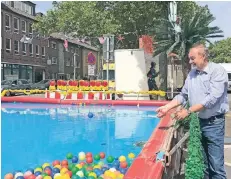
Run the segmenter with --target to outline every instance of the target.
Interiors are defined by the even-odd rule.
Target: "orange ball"
[[[126,161],[122,162],[120,164],[121,169],[122,168],[127,168],[128,165]]]
[[[61,163],[62,167],[64,165],[68,165],[68,161],[67,160],[63,160]]]
[[[5,175],[4,178],[5,179],[13,179],[13,174],[9,173]]]
[[[54,161],[53,161],[52,165],[55,166],[56,165],[60,165],[60,161],[56,160]]]
[[[104,159],[105,157],[105,153],[104,152],[100,152],[100,154],[99,154],[101,159]]]

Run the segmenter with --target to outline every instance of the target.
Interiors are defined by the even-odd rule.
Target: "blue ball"
[[[36,176],[43,174],[39,171],[37,171],[33,174]]]
[[[107,169],[108,171],[108,168],[106,167],[102,167],[101,171],[104,173]]]
[[[24,177],[23,176],[19,176],[15,179],[24,179]]]
[[[78,161],[78,157],[77,156],[73,156],[72,161],[72,163],[77,163]]]
[[[91,118],[95,115],[93,113],[89,112],[88,115],[89,118]]]
[[[46,169],[50,169],[52,172],[52,168],[50,166],[46,166],[44,169],[45,172]]]
[[[53,168],[52,172],[55,173],[60,173],[60,169],[58,168]]]
[[[120,168],[119,171],[123,174],[125,175],[126,171],[127,173],[127,168]]]

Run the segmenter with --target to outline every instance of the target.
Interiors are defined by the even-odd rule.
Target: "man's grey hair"
[[[209,51],[207,47],[202,43],[198,43],[194,44],[191,48],[191,49],[194,48],[200,48],[201,49],[199,53],[204,56],[206,60],[209,60]]]

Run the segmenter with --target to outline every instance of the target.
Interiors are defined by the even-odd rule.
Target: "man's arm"
[[[166,105],[166,106],[169,110],[183,104],[185,104],[188,99],[188,88],[189,74],[185,81],[184,85],[180,93],[181,94],[179,94],[176,96],[174,98],[171,102]]]

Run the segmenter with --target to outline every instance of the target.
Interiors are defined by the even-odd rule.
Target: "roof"
[[[37,20],[34,18],[36,17],[27,13],[14,8],[7,5],[3,3],[1,3],[1,8],[15,13],[25,17],[29,18],[33,20]]]
[[[50,34],[50,38],[51,37],[55,39],[66,40],[66,38],[68,42],[74,44],[84,47],[88,49],[94,50],[95,51],[99,51],[99,49],[90,45],[89,45],[85,43],[79,42],[77,38],[71,37],[69,37],[69,38],[64,35],[65,34],[59,33],[54,33]]]

